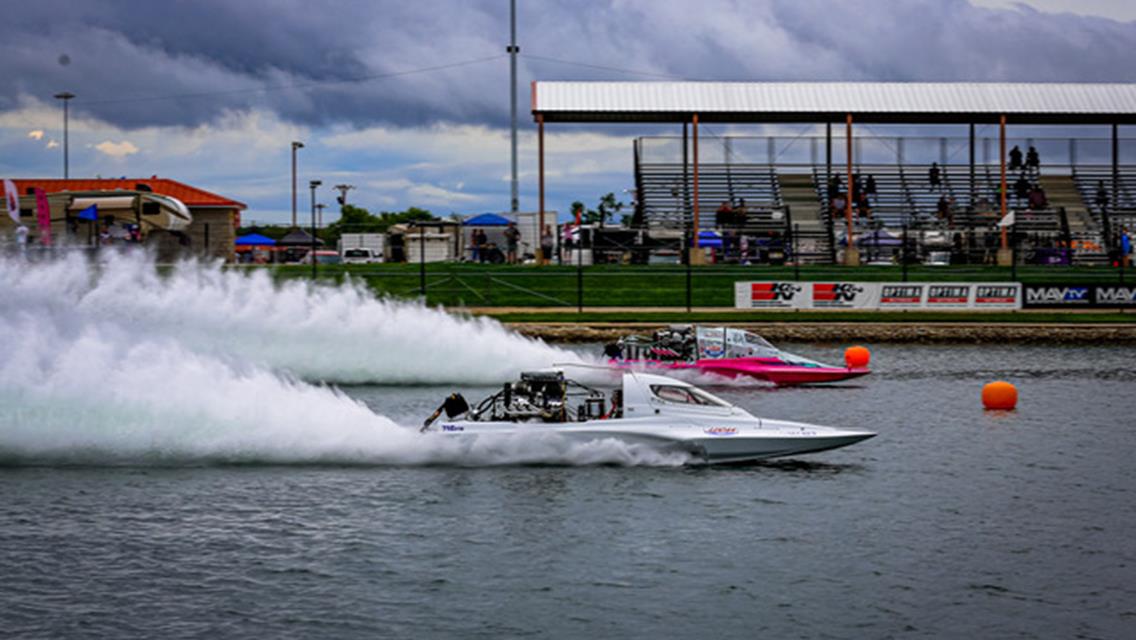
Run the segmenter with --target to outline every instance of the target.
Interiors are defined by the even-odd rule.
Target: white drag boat
[[[621,387],[608,394],[565,378],[562,371],[523,373],[519,382],[505,384],[503,389],[471,408],[460,394],[452,394],[425,423],[421,431],[433,430],[446,437],[467,438],[509,436],[522,433],[553,434],[578,442],[614,439],[633,445],[645,445],[665,452],[680,451],[692,454],[695,462],[731,463],[817,452],[842,447],[873,437],[873,432],[838,429],[810,424],[759,418],[687,383],[663,376],[629,372],[623,374]],[[431,428],[435,420],[445,411],[447,417]]]

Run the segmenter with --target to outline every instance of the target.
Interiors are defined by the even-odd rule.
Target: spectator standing
[[[1126,267],[1130,265],[1130,257],[1133,249],[1130,236],[1127,227],[1122,227],[1120,235],[1120,257],[1121,265]]]
[[[938,162],[933,162],[928,172],[928,181],[930,186],[930,190],[941,190],[941,171],[937,163]]]
[[[877,194],[877,184],[873,174],[869,174],[866,179],[864,192],[867,197],[874,200]]]
[[[506,260],[508,264],[514,264],[518,263],[517,254],[518,245],[521,237],[521,232],[517,228],[515,222],[510,221],[504,233],[507,246]]]
[[[541,235],[540,241],[541,251],[542,253],[541,257],[544,262],[550,261],[553,253],[553,234],[549,225],[545,225]]]
[[[1023,171],[1013,185],[1015,196],[1019,201],[1027,199],[1032,186]]]
[[[828,190],[828,194],[830,201],[839,196],[842,190],[842,183],[840,174],[834,174],[829,181]]]
[[[1036,176],[1040,174],[1040,158],[1038,152],[1034,146],[1030,146],[1028,149],[1025,160],[1025,167],[1027,171]]]
[[[1095,197],[1094,202],[1098,208],[1102,211],[1108,208],[1109,202],[1110,200],[1109,195],[1103,180],[1099,180]]]
[[[474,262],[480,262],[481,244],[480,228],[474,228],[471,232],[471,260]]]
[[[1019,170],[1023,168],[1022,153],[1019,147],[1015,145],[1008,154],[1009,160],[1008,170],[1011,171]]]
[[[29,228],[21,223],[15,230],[15,235],[19,253],[21,257],[25,257],[27,252],[27,248],[29,233]]]
[[[1039,186],[1035,186],[1030,191],[1028,197],[1028,207],[1032,210],[1038,210],[1045,209],[1048,205],[1047,197],[1044,190]]]

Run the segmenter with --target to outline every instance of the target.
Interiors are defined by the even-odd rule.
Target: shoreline
[[[727,322],[715,324],[754,331],[772,342],[808,342],[831,343],[865,342],[878,343],[953,344],[1036,344],[1081,345],[1093,344],[1136,345],[1136,324],[970,323],[938,323],[928,324],[873,322]],[[658,322],[503,322],[506,326],[526,336],[553,342],[607,342],[629,335],[649,333],[672,323]]]

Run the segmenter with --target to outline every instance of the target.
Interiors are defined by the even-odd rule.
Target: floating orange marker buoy
[[[844,357],[847,367],[852,368],[860,368],[867,367],[870,361],[870,353],[868,349],[862,346],[852,346],[845,349]]]
[[[1003,381],[995,381],[986,384],[983,388],[982,393],[982,401],[985,408],[992,410],[1012,410],[1015,408],[1018,398],[1017,388],[1011,383]]]

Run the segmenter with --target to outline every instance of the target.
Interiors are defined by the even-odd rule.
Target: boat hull
[[[682,419],[662,421],[647,419],[598,420],[575,423],[529,423],[456,421],[441,424],[436,433],[443,437],[473,440],[480,438],[512,438],[529,435],[540,438],[561,438],[574,443],[596,442],[613,439],[632,446],[645,446],[663,452],[681,451],[690,455],[689,464],[715,464],[744,462],[821,452],[850,445],[874,437],[875,432],[853,431],[800,423],[758,419],[736,421],[716,420],[698,425]]]
[[[818,367],[790,365],[762,358],[729,358],[727,359],[701,359],[694,362],[674,362],[650,360],[634,360],[612,361],[611,364],[625,368],[667,370],[696,370],[724,376],[731,378],[748,377],[783,386],[836,382],[855,378],[869,374],[870,370],[865,368]]]

